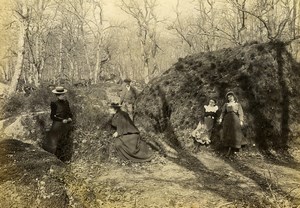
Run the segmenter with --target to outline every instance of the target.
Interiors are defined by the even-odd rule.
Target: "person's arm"
[[[50,116],[51,120],[55,120],[56,118],[54,116],[56,113],[57,106],[56,105],[54,102],[51,102],[50,107],[51,111]]]
[[[226,102],[222,107],[220,116],[218,122],[219,123],[221,123],[224,117],[224,115],[226,111]]]
[[[57,110],[57,106],[55,102],[51,102],[50,106],[51,110],[50,117],[53,121],[63,121],[63,118],[57,117],[56,114]]]
[[[120,104],[123,104],[126,94],[126,93],[125,89],[122,89],[120,95]]]
[[[115,129],[115,132],[112,136],[116,138],[117,137],[119,136],[118,129],[120,125],[119,121],[120,123],[119,115],[117,114],[115,114],[112,119],[111,122],[112,127]]]
[[[207,113],[206,109],[206,105],[204,105],[203,110],[203,119],[201,120],[203,124],[204,123],[205,117],[208,116]]]
[[[240,103],[238,103],[238,114],[241,126],[242,125],[244,124],[244,115],[242,107]]]
[[[137,98],[137,91],[133,86],[132,89],[133,94],[134,98],[134,102]]]
[[[73,117],[73,115],[70,108],[69,103],[66,99],[67,110],[68,120],[67,118],[68,122],[71,122]]]

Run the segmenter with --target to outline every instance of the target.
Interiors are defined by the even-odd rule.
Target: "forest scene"
[[[0,207],[25,208],[102,208],[124,207],[141,208],[265,208],[300,208],[300,0],[0,0],[0,167]]]

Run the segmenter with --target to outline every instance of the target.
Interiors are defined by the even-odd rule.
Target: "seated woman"
[[[116,128],[116,132],[112,136],[116,138],[114,143],[116,151],[120,157],[125,160],[129,160],[135,162],[146,162],[152,160],[153,153],[149,146],[140,138],[140,133],[127,113],[121,110],[122,106],[116,103],[112,103],[110,106],[110,112],[113,116],[112,121],[112,126]]]
[[[200,144],[204,145],[203,144],[207,145],[211,143],[211,133],[213,129],[215,123],[216,113],[218,109],[218,107],[216,104],[216,100],[212,99],[210,99],[208,105],[204,105],[204,121],[203,123],[200,121],[197,127],[192,133],[192,135],[197,143],[196,146],[197,144],[196,150],[198,150]]]

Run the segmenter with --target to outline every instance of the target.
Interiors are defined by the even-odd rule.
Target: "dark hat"
[[[125,79],[124,80],[125,83],[130,83],[131,81],[131,79],[127,78]]]
[[[110,107],[113,108],[117,108],[117,109],[122,107],[123,106],[118,103],[114,103],[114,102],[110,104]]]
[[[210,100],[214,101],[217,105],[217,100],[214,98],[209,98],[209,102]]]
[[[53,91],[52,89],[52,93],[59,95],[61,94],[65,94],[67,91],[68,90],[64,89],[65,88],[61,86],[57,86]]]

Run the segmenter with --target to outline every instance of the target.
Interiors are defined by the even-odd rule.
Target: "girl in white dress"
[[[215,124],[216,114],[219,108],[218,107],[216,104],[216,100],[212,99],[210,99],[208,105],[204,105],[204,117],[203,122],[200,121],[196,129],[192,132],[192,136],[198,144],[198,147],[200,144],[204,144],[207,145],[211,143],[211,133]]]

